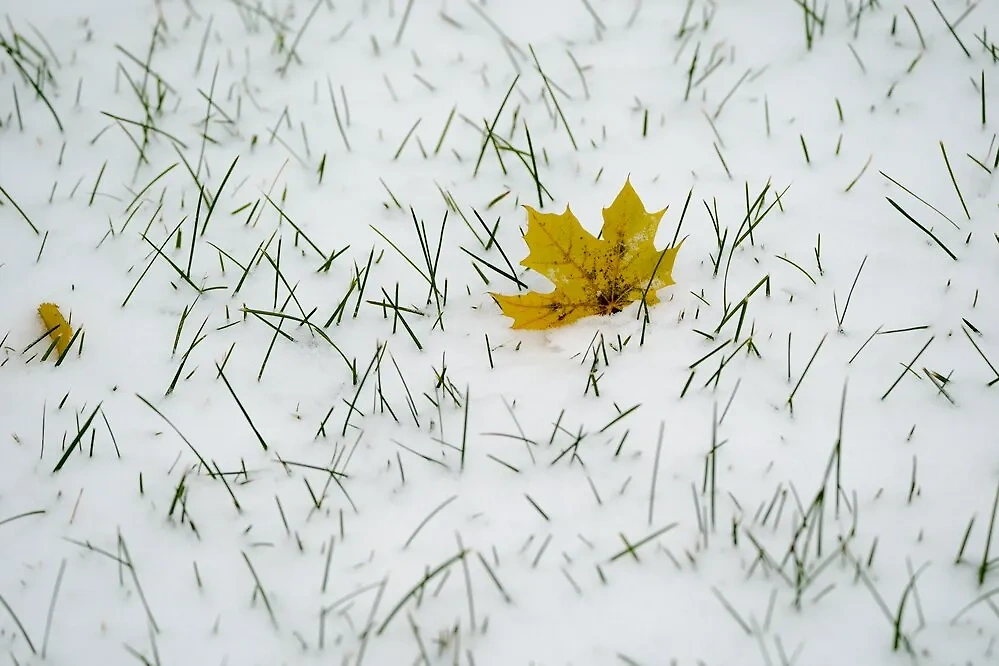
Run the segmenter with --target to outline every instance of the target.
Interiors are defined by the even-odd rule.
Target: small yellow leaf
[[[654,240],[659,223],[667,210],[649,213],[630,183],[628,180],[610,207],[603,209],[604,223],[600,238],[595,237],[584,229],[568,206],[563,214],[540,213],[527,205],[528,229],[524,238],[531,252],[520,264],[547,277],[555,286],[555,290],[544,295],[534,292],[517,295],[491,294],[505,315],[513,318],[514,329],[546,329],[568,324],[587,316],[620,312],[629,304],[643,299],[650,306],[658,302],[657,290],[673,284],[672,270],[679,245],[662,251],[655,250]]]
[[[50,337],[55,341],[56,349],[60,355],[64,354],[69,345],[73,335],[71,327],[61,313],[57,305],[50,303],[43,303],[38,307],[38,312],[46,331],[50,331]]]

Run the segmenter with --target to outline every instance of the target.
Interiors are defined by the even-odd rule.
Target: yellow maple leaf
[[[587,316],[620,312],[630,303],[644,299],[649,307],[658,302],[657,290],[673,284],[672,269],[680,245],[661,251],[656,250],[654,241],[659,222],[667,210],[649,213],[629,181],[624,186],[610,207],[602,210],[604,223],[599,239],[583,228],[568,206],[563,214],[541,213],[527,205],[528,229],[524,238],[531,252],[520,264],[547,277],[555,286],[555,290],[545,294],[534,292],[516,295],[491,294],[505,315],[514,318],[514,329],[548,329],[568,324]]]
[[[54,340],[57,352],[61,355],[65,352],[70,343],[73,336],[72,330],[70,325],[65,319],[61,313],[57,305],[50,303],[43,303],[38,307],[38,312],[46,331],[50,331],[50,337]]]

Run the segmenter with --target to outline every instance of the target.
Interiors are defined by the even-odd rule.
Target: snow
[[[588,2],[122,1],[71,4],[40,0],[7,5],[0,65],[0,439],[0,646],[12,663],[604,665],[997,664],[999,573],[991,530],[999,473],[995,363],[999,362],[995,165],[999,10],[993,2],[878,2]],[[524,204],[539,206],[532,147],[548,213],[570,208],[591,232],[628,177],[650,211],[667,207],[656,246],[685,237],[669,287],[643,323],[638,307],[544,332],[514,331],[488,294],[517,292],[500,272],[526,256]],[[56,302],[82,338],[56,367],[36,311],[41,302]],[[414,218],[424,230],[442,308],[438,311]],[[484,134],[518,76],[480,161]],[[566,123],[555,109],[530,49],[549,81]],[[519,278],[543,292],[546,280],[523,270]],[[725,242],[719,268],[713,217]],[[768,275],[739,315],[737,304]]]

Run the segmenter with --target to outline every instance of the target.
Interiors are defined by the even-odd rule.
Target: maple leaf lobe
[[[660,252],[655,249],[654,238],[666,209],[649,213],[628,179],[614,202],[602,211],[604,223],[598,239],[581,226],[568,205],[562,214],[542,213],[527,205],[528,229],[524,236],[530,250],[522,265],[543,275],[555,285],[554,291],[544,294],[533,292],[515,295],[491,294],[504,313],[514,319],[513,328],[544,329],[565,325],[587,316],[620,312],[630,303],[644,299],[649,306],[658,302],[656,291],[673,283],[671,272],[679,246]]]

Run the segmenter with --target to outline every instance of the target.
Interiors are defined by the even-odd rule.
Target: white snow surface
[[[512,1],[258,0],[12,0],[1,7],[0,107],[0,651],[10,664],[688,665],[999,664],[999,538],[990,539],[999,474],[999,256],[996,189],[999,3],[956,0],[815,3],[811,0]],[[513,330],[488,293],[517,293],[506,260],[532,290],[552,287],[522,267],[527,204],[537,208],[550,213],[571,209],[591,232],[628,177],[650,211],[666,208],[656,247],[684,238],[669,286],[644,321],[639,306],[544,332]],[[36,311],[41,302],[55,302],[81,333],[58,367]]]

